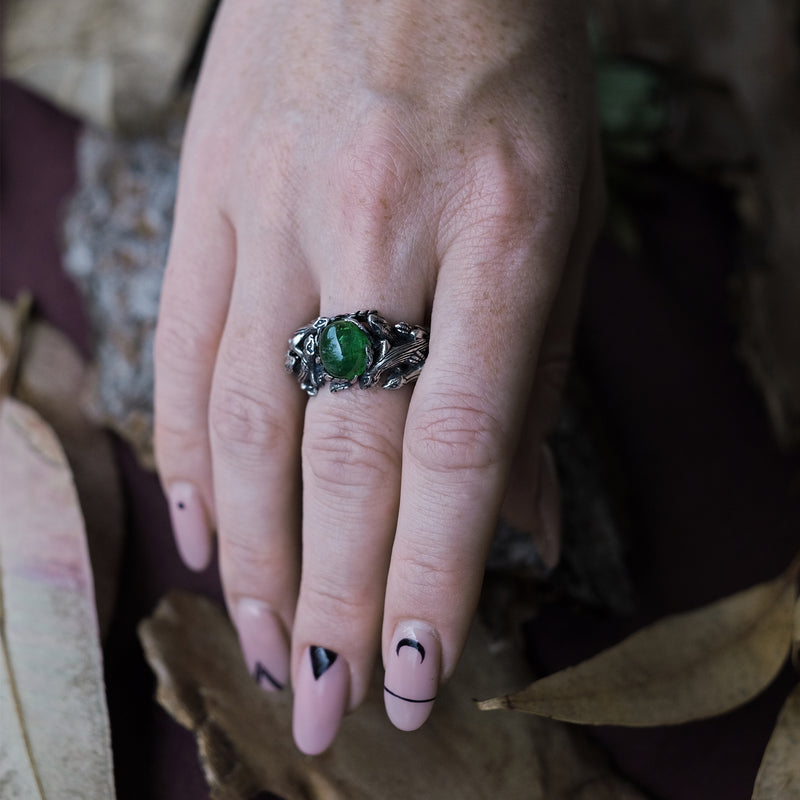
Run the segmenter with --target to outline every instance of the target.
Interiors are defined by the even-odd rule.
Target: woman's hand
[[[390,0],[362,2],[224,0],[214,27],[186,133],[174,229],[156,339],[156,448],[179,549],[190,567],[207,566],[216,528],[224,589],[249,668],[264,688],[294,684],[294,733],[303,752],[319,753],[332,742],[343,714],[362,702],[379,644],[386,667],[386,709],[397,727],[414,729],[426,719],[438,686],[455,668],[477,602],[486,554],[501,506],[515,527],[535,529],[553,552],[555,485],[542,442],[554,415],[570,353],[584,263],[598,225],[602,194],[583,6],[554,0]],[[391,322],[430,323],[430,354],[414,391],[351,390],[307,398],[283,367],[289,335],[319,315],[332,315],[375,308]]]

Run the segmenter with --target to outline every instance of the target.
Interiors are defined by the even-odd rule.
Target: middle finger
[[[310,754],[322,752],[332,742],[343,714],[359,705],[367,690],[372,664],[378,649],[386,580],[399,503],[402,445],[410,388],[393,391],[353,388],[333,394],[324,386],[307,404],[302,445],[303,501],[303,547],[301,582],[292,641],[292,670],[294,689],[294,736],[300,749]],[[320,314],[337,315],[375,308],[391,325],[399,321],[423,323],[432,292],[434,240],[423,200],[427,195],[420,184],[424,171],[382,116],[368,116],[359,136],[328,162],[326,189],[314,213],[313,209],[303,223],[306,258],[320,276]]]
[[[301,750],[310,754],[320,753],[332,742],[344,713],[356,707],[366,695],[373,661],[377,652],[384,601],[386,577],[398,514],[403,435],[410,395],[410,386],[392,392],[375,387],[365,391],[357,387],[334,393],[325,386],[307,403],[302,448],[303,495],[303,546],[301,584],[293,633],[294,737]],[[397,298],[395,302],[385,302],[383,311],[391,324],[397,321],[417,322],[423,315],[424,291],[407,288],[404,292],[386,293]],[[364,296],[349,295],[327,299],[323,288],[323,313],[345,312],[368,306]]]

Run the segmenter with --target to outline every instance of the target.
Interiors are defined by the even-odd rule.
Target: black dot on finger
[[[182,501],[178,501],[177,505],[178,509],[183,510],[185,509],[185,503]]]

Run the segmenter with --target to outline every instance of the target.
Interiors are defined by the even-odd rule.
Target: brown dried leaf
[[[68,339],[53,327],[43,322],[31,321],[26,324],[22,344],[18,341],[23,332],[16,330],[15,310],[7,303],[0,300],[0,373],[4,372],[9,360],[19,355],[19,364],[13,384],[13,395],[39,413],[54,430],[67,456],[80,499],[94,572],[95,591],[101,630],[106,632],[112,616],[117,587],[117,577],[125,526],[122,493],[115,459],[109,436],[92,422],[84,412],[81,401],[90,379],[89,369]]]
[[[77,496],[67,461],[53,432],[36,413],[14,399],[0,399],[0,620],[0,784],[4,800],[60,799],[105,800],[114,796],[110,741],[91,571]]]
[[[420,731],[410,734],[394,730],[384,714],[381,682],[376,680],[363,707],[344,720],[338,740],[325,755],[311,759],[297,752],[291,737],[291,697],[289,693],[265,693],[254,684],[243,663],[234,630],[220,609],[203,598],[174,592],[162,600],[152,617],[140,624],[139,634],[148,660],[158,677],[158,701],[181,723],[196,734],[203,764],[214,800],[248,800],[259,791],[271,791],[288,800],[392,800],[414,796],[421,798],[494,798],[535,800],[577,798],[634,800],[642,795],[618,778],[579,731],[557,723],[519,715],[488,717],[477,712],[469,697],[521,677],[525,670],[520,657],[510,648],[494,649],[482,628],[475,629],[455,676],[440,696],[431,719]]]
[[[796,686],[781,710],[775,729],[769,741],[757,776],[753,794],[753,800],[786,800],[800,797],[800,686]]]
[[[13,0],[6,3],[3,36],[3,66],[5,75],[43,95],[60,107],[92,123],[108,129],[136,131],[159,122],[169,103],[173,100],[181,78],[212,4],[209,0],[173,0],[167,4],[159,0],[71,0],[67,14],[59,0]]]
[[[759,693],[773,680],[787,657],[792,638],[793,612],[797,591],[794,575],[787,574],[689,613],[670,616],[636,633],[617,645],[576,666],[541,679],[520,692],[484,701],[478,705],[484,710],[512,709],[577,723],[637,726],[668,725],[714,716],[741,705]]]

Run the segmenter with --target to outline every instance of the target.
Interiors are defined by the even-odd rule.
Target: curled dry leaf
[[[85,120],[108,129],[135,131],[157,124],[174,96],[212,4],[211,0],[176,0],[166,3],[155,0],[71,0],[68,10],[57,0],[12,0],[6,3],[3,36],[3,66],[6,75],[47,97],[50,101]]]
[[[411,796],[425,798],[558,800],[562,798],[641,800],[641,794],[612,773],[608,764],[575,728],[526,716],[481,716],[469,698],[491,686],[517,679],[525,672],[521,657],[511,648],[493,648],[484,629],[475,627],[456,675],[441,694],[431,719],[420,731],[410,734],[394,730],[383,711],[382,681],[376,680],[363,707],[344,720],[338,739],[327,753],[314,759],[301,755],[293,744],[291,732],[291,698],[289,692],[267,693],[257,687],[245,668],[234,629],[219,608],[205,599],[183,593],[170,593],[138,630],[149,662],[158,677],[158,700],[181,724],[195,732],[213,800],[248,800],[262,791],[270,791],[288,800],[394,800]]]
[[[793,611],[797,593],[796,576],[787,574],[692,612],[667,617],[581,664],[538,680],[520,692],[480,702],[482,710],[513,709],[576,723],[645,726],[676,724],[717,715],[743,704],[764,689],[777,674],[786,659],[792,639]]]
[[[787,800],[800,797],[800,685],[795,687],[781,710],[776,726],[769,741],[757,776],[753,794],[753,800]]]
[[[107,800],[114,797],[111,751],[91,569],[77,496],[68,464],[54,433],[35,412],[14,399],[0,399],[0,632],[0,785],[4,800],[80,798],[87,800]]]
[[[12,395],[38,412],[54,430],[66,454],[78,492],[94,571],[95,591],[101,631],[106,631],[111,619],[116,595],[118,570],[124,534],[124,513],[121,486],[109,435],[93,423],[84,412],[81,401],[89,382],[89,369],[68,339],[53,327],[43,322],[32,321],[25,325],[23,341],[18,348],[21,331],[15,329],[15,311],[8,303],[0,301],[0,374],[4,371],[10,359],[18,353],[19,361]]]

